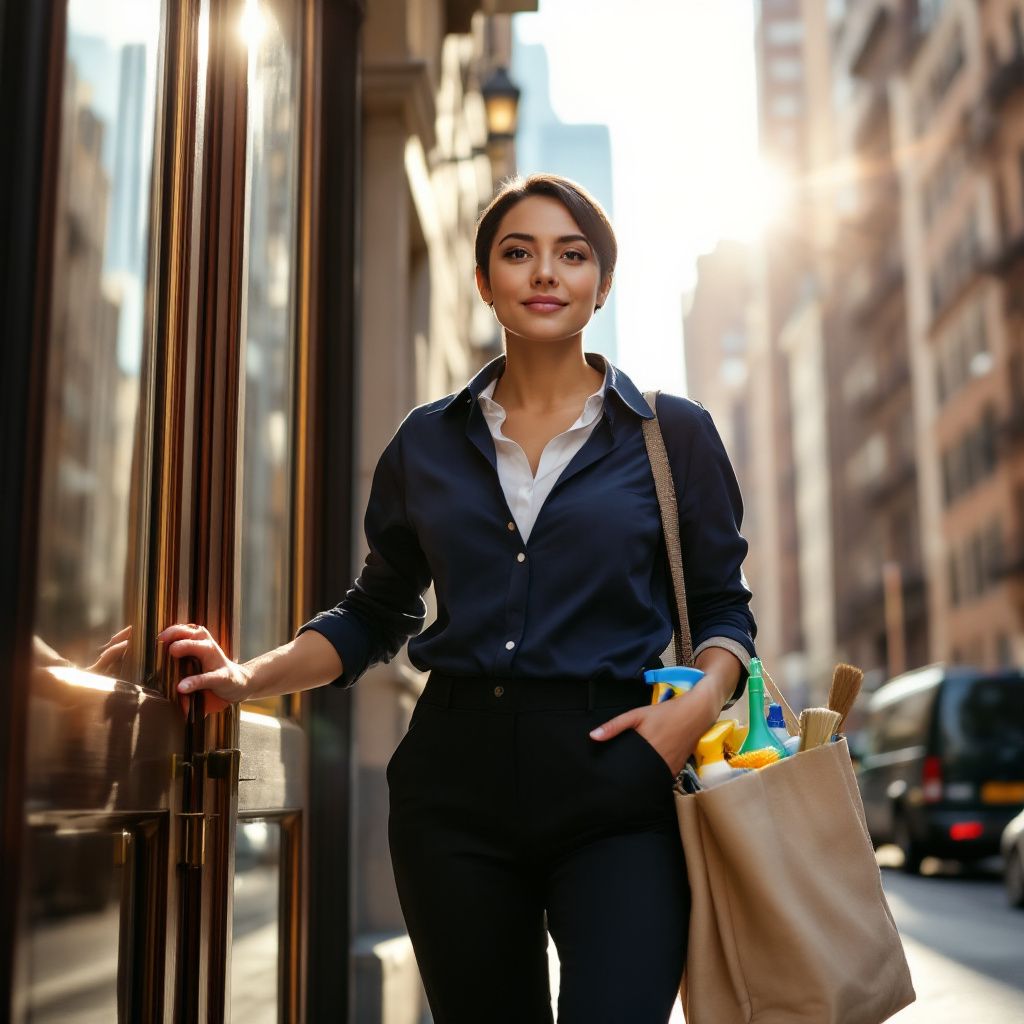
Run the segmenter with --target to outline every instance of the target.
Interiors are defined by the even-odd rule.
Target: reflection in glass
[[[244,342],[244,418],[241,528],[240,659],[247,659],[287,641],[290,636],[292,464],[292,389],[295,340],[294,308],[295,239],[297,203],[296,170],[299,136],[299,120],[297,3],[281,0],[270,3],[248,0],[244,36],[249,44],[246,197],[247,223],[242,323]],[[267,710],[281,712],[281,700],[260,702]]]
[[[99,831],[37,825],[29,830],[31,889],[27,902],[30,925],[27,954],[30,974],[26,1020],[33,1024],[73,1022],[77,1024],[109,1024],[132,1019],[129,1003],[132,965],[127,960],[131,946],[131,833],[119,829]]]
[[[244,1021],[248,1024],[275,1024],[278,1020],[278,976],[280,952],[280,912],[281,827],[275,821],[250,819],[237,823],[236,839],[231,965],[231,1020]]]
[[[69,0],[54,233],[52,296],[41,491],[36,632],[39,649],[79,666],[91,666],[104,642],[137,618],[136,606],[145,576],[146,411],[142,384],[149,336],[145,316],[157,57],[161,20],[160,0]],[[130,679],[138,660],[129,648],[125,674]]]

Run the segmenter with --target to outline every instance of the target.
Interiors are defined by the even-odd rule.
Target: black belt
[[[589,709],[622,705],[638,706],[650,702],[653,688],[641,679],[606,679],[533,678],[481,676],[465,677],[452,676],[432,671],[420,698],[423,702],[453,708],[502,711]]]

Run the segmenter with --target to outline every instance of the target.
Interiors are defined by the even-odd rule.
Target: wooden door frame
[[[366,0],[311,0],[307,42],[315,78],[305,84],[313,101],[312,144],[317,147],[309,205],[310,244],[309,363],[298,376],[309,390],[306,421],[298,427],[306,440],[299,445],[298,469],[308,478],[307,499],[296,511],[297,564],[303,565],[296,626],[320,609],[333,606],[351,586],[352,554],[356,348],[359,319],[358,293],[359,209],[362,128],[360,78],[361,36]],[[309,738],[309,784],[306,845],[305,1021],[354,1021],[354,989],[351,951],[354,932],[352,844],[354,782],[352,751],[353,703],[350,692],[324,686],[301,695],[300,716]]]

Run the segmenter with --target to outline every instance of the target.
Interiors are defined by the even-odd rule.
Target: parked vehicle
[[[1024,909],[1024,812],[1021,812],[1009,823],[1003,832],[1000,845],[1004,863],[1004,883],[1011,906]]]
[[[859,781],[869,829],[875,846],[891,841],[902,849],[906,871],[916,874],[924,857],[931,855],[961,860],[974,860],[999,853],[1000,838],[1009,821],[1024,808],[1024,671],[987,672],[966,667],[935,665],[903,674],[880,687],[870,698]]]

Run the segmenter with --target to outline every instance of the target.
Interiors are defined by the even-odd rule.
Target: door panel
[[[71,0],[68,6],[54,229],[48,376],[46,386],[35,624],[36,664],[71,664],[142,683],[142,645],[134,638],[123,662],[99,661],[99,650],[110,636],[139,626],[147,576],[148,527],[152,409],[149,393],[154,336],[147,309],[152,168],[154,148],[161,7],[159,0],[122,0],[97,6],[85,0]]]
[[[44,225],[52,228],[48,283],[49,309],[43,404],[31,672],[28,677],[27,755],[16,1005],[21,1020],[159,1021],[167,1011],[168,867],[172,823],[173,755],[182,749],[182,715],[157,689],[144,638],[150,569],[155,340],[153,258],[159,176],[154,174],[156,141],[164,125],[160,104],[165,14],[159,0],[68,0],[55,44],[55,180]]]
[[[245,660],[287,642],[294,633],[296,594],[294,551],[298,325],[302,312],[298,289],[301,137],[302,4],[297,0],[246,0],[242,11],[247,50],[245,152],[245,234],[240,311],[242,413],[238,443],[241,471],[236,576],[236,631],[239,658]],[[308,744],[305,732],[290,716],[299,703],[290,696],[247,702],[239,720],[240,762],[232,903],[230,1017],[246,1021],[292,1021],[300,1018],[301,844]]]
[[[27,1019],[36,1022],[67,1022],[105,1024],[119,1020],[158,1020],[164,979],[161,926],[167,843],[167,817],[69,816],[65,813],[50,820],[44,813],[30,816],[27,853],[32,865],[32,887],[26,902],[31,934],[26,949],[29,977],[25,1010]]]
[[[244,9],[248,55],[246,137],[246,231],[241,311],[244,388],[240,539],[240,579],[238,620],[239,656],[243,661],[287,640],[291,633],[291,525],[292,519],[296,318],[295,286],[299,135],[299,4],[285,0],[269,2],[247,2]],[[289,709],[286,698],[273,698],[246,705],[282,715]]]
[[[172,622],[201,621],[239,661],[288,641],[306,608],[297,608],[296,504],[309,501],[305,480],[296,484],[296,422],[308,422],[310,412],[296,399],[299,366],[307,366],[296,324],[310,321],[310,288],[296,283],[310,256],[308,196],[313,148],[308,141],[308,82],[301,41],[309,37],[313,0],[69,0],[54,45],[63,67],[54,75],[56,171],[42,225],[53,259],[44,272],[49,348],[39,390],[43,400],[32,670],[23,683],[29,695],[21,890],[16,948],[16,1019],[172,1022],[240,1020],[300,1021],[308,739],[290,698],[204,716],[201,699],[183,716],[174,687],[195,665],[170,659],[155,643],[155,632]]]

